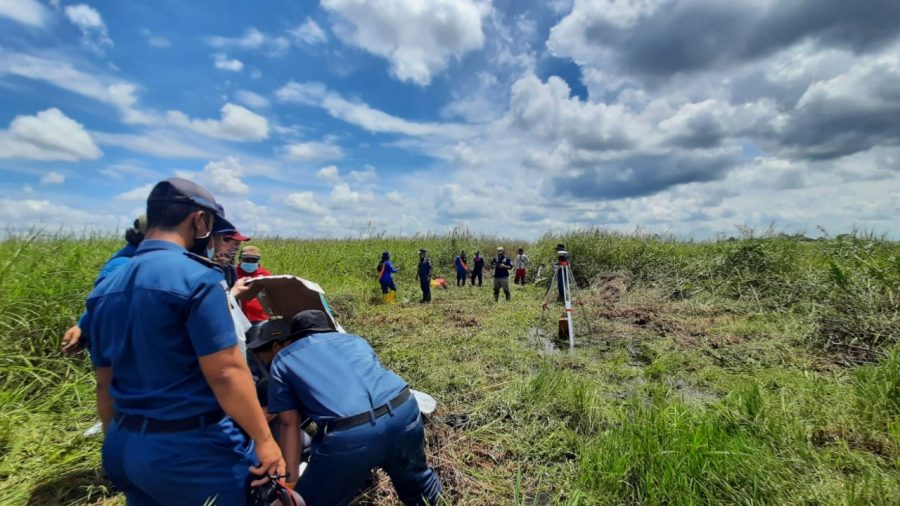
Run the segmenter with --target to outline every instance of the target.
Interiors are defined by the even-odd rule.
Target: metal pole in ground
[[[560,271],[559,276],[562,283],[566,317],[567,319],[568,334],[570,347],[570,351],[574,351],[574,337],[573,310],[570,289],[570,280],[569,265],[567,260],[560,260]]]

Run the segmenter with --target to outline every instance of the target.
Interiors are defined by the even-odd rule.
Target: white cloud
[[[157,130],[151,130],[141,134],[121,134],[93,132],[92,136],[102,145],[111,145],[154,156],[169,158],[210,158],[210,152],[199,148],[193,144],[186,142],[177,135],[167,131]]]
[[[309,45],[314,45],[324,43],[327,41],[327,35],[317,23],[309,17],[304,22],[295,29],[288,32],[295,38],[294,39]]]
[[[64,226],[68,229],[83,229],[85,224],[96,223],[96,217],[85,211],[67,206],[54,203],[48,200],[32,199],[20,199],[0,198],[0,222],[7,226],[25,229],[34,226]]]
[[[491,10],[490,3],[474,0],[322,0],[321,6],[339,16],[332,29],[341,39],[364,50],[386,58],[391,64],[391,73],[399,79],[422,85],[429,84],[433,75],[445,69],[450,58],[461,58],[465,53],[482,48],[485,38],[481,21]]]
[[[98,11],[85,4],[79,4],[66,6],[64,11],[66,16],[70,22],[79,28],[82,34],[82,43],[91,49],[96,52],[102,52],[102,46],[113,45],[113,41],[108,37],[107,28]]]
[[[219,49],[232,50],[253,50],[264,49],[269,56],[277,57],[283,55],[291,45],[290,39],[286,36],[280,35],[269,35],[262,32],[255,28],[248,28],[241,37],[231,37],[215,36],[207,38],[207,44],[212,47]]]
[[[40,179],[40,183],[45,185],[62,184],[66,181],[66,175],[53,171],[52,171],[47,173]]]
[[[37,27],[42,27],[48,18],[48,13],[45,7],[35,0],[0,0],[0,17],[7,17],[19,23]]]
[[[405,201],[405,197],[401,192],[392,191],[387,194],[386,197],[389,202],[397,206],[403,205]]]
[[[372,165],[365,165],[362,171],[354,170],[349,173],[349,178],[356,183],[367,185],[374,184],[378,178],[376,170]]]
[[[244,65],[240,60],[234,59],[229,59],[226,55],[219,53],[214,55],[214,64],[216,69],[234,72],[239,72],[243,69]]]
[[[147,198],[155,184],[156,183],[149,183],[147,184],[119,194],[115,196],[115,200],[126,201],[146,201]]]
[[[352,190],[348,183],[342,182],[335,184],[330,195],[330,201],[335,204],[341,205],[348,204],[353,204],[361,202],[369,202],[374,200],[374,196],[369,192],[364,193]]]
[[[315,193],[307,191],[308,192],[298,192],[289,194],[285,200],[285,204],[293,210],[315,214],[324,214],[328,211],[316,201]]]
[[[320,168],[316,175],[318,178],[329,182],[336,183],[341,181],[339,170],[335,165],[330,165],[325,167]]]
[[[239,142],[256,141],[268,138],[269,132],[269,127],[267,119],[241,106],[228,103],[221,108],[221,120],[204,119],[192,119],[178,111],[169,111],[167,117],[171,123],[211,137]]]
[[[246,169],[238,158],[229,156],[224,159],[207,163],[200,172],[188,172],[180,171],[175,173],[179,176],[196,181],[213,192],[219,192],[230,195],[246,195],[250,193],[250,187],[240,178],[246,173]]]
[[[387,133],[397,133],[415,136],[442,135],[447,136],[464,136],[468,130],[463,126],[456,124],[426,123],[412,122],[375,109],[364,103],[349,101],[336,92],[328,90],[322,83],[297,83],[292,81],[276,91],[276,98],[281,102],[296,103],[323,108],[332,116],[372,132]]]
[[[171,42],[167,38],[160,36],[152,36],[147,39],[148,45],[155,48],[167,48],[171,46]]]
[[[52,108],[40,112],[33,116],[15,116],[7,131],[0,131],[0,158],[18,158],[40,160],[53,160],[72,161],[101,158],[102,153],[96,145],[90,135],[81,124],[69,118],[58,109]]]
[[[269,100],[263,96],[249,90],[239,89],[234,94],[235,100],[249,107],[258,108],[268,108],[270,105]]]
[[[112,105],[120,111],[123,120],[128,123],[137,123],[144,124],[153,122],[155,118],[148,114],[137,109],[136,85],[129,82],[97,75],[74,68],[70,62],[59,58],[41,57],[0,50],[0,76],[8,74],[49,83],[62,89]]]
[[[248,28],[241,37],[231,37],[215,36],[208,38],[207,42],[211,46],[217,48],[228,48],[255,49],[260,47],[266,43],[266,36],[256,28]]]
[[[344,153],[340,146],[330,143],[311,141],[312,142],[297,143],[286,145],[286,156],[291,159],[305,161],[321,161],[336,160],[344,157]]]

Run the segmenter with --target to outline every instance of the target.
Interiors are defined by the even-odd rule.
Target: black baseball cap
[[[284,318],[275,320],[270,320],[263,324],[258,336],[246,346],[251,350],[256,350],[275,342],[290,338],[301,338],[316,333],[335,332],[331,326],[327,314],[320,310],[305,310],[298,313],[291,319]]]
[[[193,205],[213,213],[217,220],[224,219],[224,208],[218,204],[212,194],[198,184],[186,179],[176,177],[172,177],[165,180],[161,181],[154,186],[149,195],[147,200],[148,204],[152,202],[178,202]]]
[[[247,348],[251,350],[256,350],[278,341],[292,337],[291,326],[291,320],[283,318],[281,319],[271,319],[265,322],[260,328],[257,336],[247,344]]]

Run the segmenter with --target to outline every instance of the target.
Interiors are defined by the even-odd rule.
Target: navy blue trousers
[[[217,506],[244,506],[247,502],[250,473],[248,468],[255,464],[254,445],[244,437],[229,417],[203,429],[167,434],[150,434],[119,429],[113,420],[105,437],[102,451],[103,467],[107,477],[126,495],[128,506],[198,506],[213,498]]]
[[[327,433],[323,439],[314,441],[309,465],[298,482],[296,490],[304,499],[308,506],[323,506],[346,505],[356,496],[373,468],[380,467],[388,474],[400,499],[407,505],[436,505],[442,489],[437,476],[426,463],[424,448],[424,430],[422,420],[416,400],[412,396],[395,410],[376,419],[375,424],[368,423],[350,428]]]
[[[422,302],[431,302],[431,289],[430,278],[425,280],[420,280],[420,287],[422,291],[423,295]]]
[[[383,294],[387,294],[390,290],[397,291],[397,289],[393,280],[389,281],[380,280],[381,289]]]

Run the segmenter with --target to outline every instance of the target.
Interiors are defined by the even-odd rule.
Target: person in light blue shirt
[[[269,413],[279,413],[282,450],[287,462],[288,480],[311,506],[346,505],[357,495],[373,468],[380,467],[389,475],[401,501],[408,505],[438,504],[441,488],[437,475],[427,464],[424,451],[424,427],[417,403],[405,381],[382,365],[366,340],[358,336],[334,331],[326,314],[318,310],[305,310],[290,319],[270,320],[261,327],[260,335],[247,346],[264,365],[270,367],[268,389]],[[309,465],[298,481],[300,448],[299,441],[299,423],[307,417],[315,421],[318,431],[313,443]]]
[[[219,506],[242,506],[247,504],[250,485],[260,485],[284,473],[284,462],[255,396],[255,390],[229,311],[222,270],[208,259],[207,250],[217,211],[215,200],[205,189],[187,180],[171,178],[156,185],[147,199],[148,233],[130,261],[108,276],[88,297],[83,330],[91,344],[90,351],[97,380],[97,407],[106,434],[102,452],[104,472],[126,496],[129,506],[192,506],[213,501]],[[251,472],[264,477],[252,481]]]

